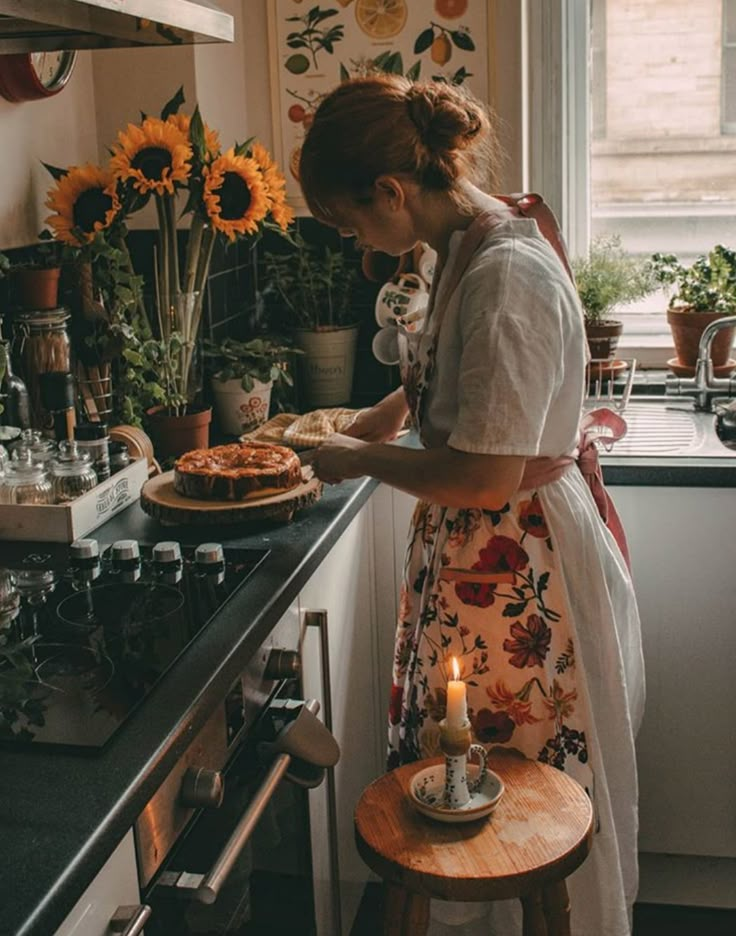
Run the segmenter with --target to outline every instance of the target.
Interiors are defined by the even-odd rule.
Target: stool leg
[[[536,891],[521,898],[523,913],[523,936],[549,936],[547,926],[543,902],[543,896],[541,891]]]
[[[430,910],[430,898],[413,893],[395,884],[385,881],[383,885],[383,936],[425,936],[429,928]]]
[[[565,881],[564,879],[543,889],[543,903],[547,924],[548,936],[570,936],[570,903]]]

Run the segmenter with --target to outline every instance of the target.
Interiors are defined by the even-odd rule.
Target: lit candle
[[[452,657],[453,679],[448,681],[447,690],[446,724],[449,729],[456,729],[461,727],[467,722],[467,710],[466,687],[465,682],[459,679],[460,673],[457,657]]]

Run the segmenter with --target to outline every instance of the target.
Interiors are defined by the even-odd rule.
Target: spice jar
[[[15,351],[22,377],[26,384],[30,400],[32,424],[39,426],[52,425],[43,406],[39,379],[40,375],[50,372],[72,372],[70,340],[67,329],[67,323],[70,316],[66,309],[59,308],[51,311],[19,312],[14,324],[15,344]]]
[[[35,463],[40,464],[46,467],[48,462],[56,455],[57,451],[56,443],[52,440],[43,437],[40,431],[31,429],[27,429],[22,431],[19,439],[13,448],[13,454],[22,450],[27,450],[31,456],[31,460]]]
[[[74,437],[78,444],[80,450],[88,452],[91,458],[92,466],[99,482],[107,479],[111,476],[109,442],[109,438],[106,423],[97,422],[77,425],[74,430]]]
[[[54,503],[59,504],[68,503],[97,485],[97,476],[92,466],[89,454],[78,450],[77,443],[73,441],[62,441],[59,445],[59,455],[50,462],[50,469]]]
[[[130,462],[130,455],[126,444],[121,441],[111,439],[109,443],[110,463],[111,473],[114,474],[119,471],[128,466]]]
[[[9,504],[51,504],[53,500],[51,482],[43,466],[32,461],[31,454],[26,448],[14,452],[12,457],[6,468],[5,473],[0,483],[0,503]]]

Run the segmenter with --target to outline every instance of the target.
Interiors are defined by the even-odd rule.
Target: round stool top
[[[444,824],[422,816],[414,807],[408,793],[411,776],[430,764],[442,763],[442,758],[413,763],[387,773],[365,789],[354,812],[357,849],[368,866],[384,879],[419,894],[442,899],[466,901],[503,899],[522,896],[566,877],[582,863],[591,848],[593,809],[584,788],[557,769],[498,748],[490,753],[487,765],[502,778],[506,791],[491,816],[465,824]]]

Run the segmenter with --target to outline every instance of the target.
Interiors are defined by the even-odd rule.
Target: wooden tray
[[[310,467],[304,467],[302,473],[303,480],[300,485],[285,492],[239,502],[230,501],[200,500],[184,497],[174,490],[174,470],[166,472],[147,481],[142,488],[140,496],[142,509],[149,515],[166,525],[189,524],[199,524],[203,525],[247,523],[256,521],[271,520],[289,522],[297,511],[315,502],[321,497],[322,483],[314,476]]]

